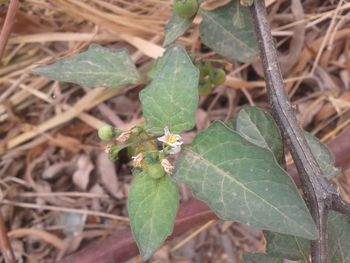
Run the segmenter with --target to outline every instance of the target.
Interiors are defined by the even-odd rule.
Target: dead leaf
[[[315,121],[318,122],[328,119],[337,112],[331,103],[327,103],[327,104],[323,106],[321,110],[319,111],[315,117]],[[350,91],[343,93],[342,95],[337,98],[340,100],[350,102]]]
[[[67,173],[71,174],[76,169],[76,165],[74,162],[70,161],[66,162],[63,162],[55,163],[47,168],[42,174],[42,178],[45,179],[51,179],[55,178],[60,175],[67,171]]]
[[[55,137],[51,138],[50,137],[49,144],[52,146],[63,148],[70,151],[74,153],[78,153],[83,147],[80,141],[72,137],[61,135],[63,134],[58,133]]]
[[[98,184],[96,184],[92,186],[89,192],[91,193],[100,194],[100,195],[105,194],[105,192],[103,188]],[[100,211],[102,210],[101,201],[100,199],[93,199],[92,202],[91,209],[95,211]]]
[[[99,172],[101,184],[105,187],[108,192],[115,197],[115,198],[120,199],[124,197],[124,195],[120,189],[119,183],[117,175],[115,168],[115,164],[108,159],[108,154],[107,154],[103,152],[99,154],[97,161],[97,167]]]
[[[300,121],[300,125],[304,128],[312,122],[316,114],[319,112],[323,105],[324,104],[323,99],[321,100],[316,100],[312,102],[308,101],[303,103],[299,103],[298,106],[299,115],[298,113],[297,116],[298,116]]]
[[[94,166],[91,161],[89,156],[87,155],[80,155],[78,158],[77,162],[78,170],[74,172],[73,177],[73,182],[78,188],[82,190],[86,190],[89,183],[90,175],[91,171],[93,170]]]

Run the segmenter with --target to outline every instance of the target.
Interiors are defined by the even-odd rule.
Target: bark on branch
[[[326,179],[316,161],[306,141],[302,130],[299,126],[290,102],[285,91],[281,71],[277,61],[277,54],[268,22],[264,0],[255,0],[250,9],[254,21],[255,29],[267,87],[267,91],[275,119],[290,150],[302,182],[303,187],[309,208],[319,232],[319,239],[312,242],[311,256],[313,263],[327,263],[327,218],[328,212],[332,209],[345,214],[350,215],[350,205],[341,200],[340,194],[334,186]]]

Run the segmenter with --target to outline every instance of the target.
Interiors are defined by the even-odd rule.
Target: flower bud
[[[132,157],[133,162],[132,162],[134,167],[138,167],[141,168],[142,166],[142,162],[144,158],[144,154],[143,153],[139,153],[138,155]]]
[[[247,7],[252,6],[253,2],[253,0],[240,0],[240,4],[245,7]]]
[[[148,164],[145,168],[145,172],[153,178],[156,179],[158,179],[164,176],[165,174],[165,173],[164,169],[160,163],[151,163],[153,164]]]
[[[174,11],[177,16],[184,18],[190,18],[196,15],[197,12],[199,8],[199,5],[197,0],[174,0]]]
[[[123,132],[117,137],[116,141],[119,143],[123,144],[127,143],[127,141],[131,138],[132,134],[132,131],[130,130],[128,131]]]
[[[166,173],[170,175],[173,173],[175,167],[166,159],[162,159],[161,161],[161,165]]]
[[[114,138],[116,134],[115,135],[115,130],[112,126],[108,125],[104,125],[98,130],[98,134],[99,138],[103,141],[110,141]]]

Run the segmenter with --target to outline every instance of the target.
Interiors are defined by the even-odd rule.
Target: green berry
[[[225,80],[226,74],[224,70],[220,69],[214,69],[210,77],[212,83],[216,86],[223,84]]]
[[[243,6],[247,7],[252,6],[253,2],[253,0],[240,0],[240,4]]]
[[[190,18],[196,15],[197,12],[199,8],[199,5],[197,0],[174,0],[174,11],[177,16],[184,18]]]
[[[99,138],[103,141],[111,141],[116,135],[115,130],[112,126],[108,125],[105,125],[98,130],[98,134]]]
[[[201,83],[199,85],[199,95],[202,96],[206,96],[210,94],[212,90],[212,85],[210,81],[205,81],[207,82]]]
[[[200,71],[200,78],[204,79],[204,78],[210,74],[213,69],[213,68],[209,62],[205,62],[207,63],[200,63],[198,64],[198,68]]]
[[[153,164],[148,164],[145,169],[145,172],[153,178],[156,179],[158,179],[164,176],[165,174],[164,168],[162,167],[160,163],[151,163]]]

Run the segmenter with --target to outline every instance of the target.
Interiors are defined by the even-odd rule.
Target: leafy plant
[[[128,208],[132,232],[143,258],[148,260],[172,232],[180,199],[176,183],[184,183],[190,186],[195,196],[206,203],[222,219],[235,221],[265,230],[267,245],[266,255],[245,255],[245,262],[280,262],[284,259],[308,261],[312,252],[310,248],[311,240],[318,240],[322,234],[310,212],[293,180],[284,169],[284,144],[281,133],[288,134],[283,126],[278,126],[270,114],[259,108],[243,108],[230,123],[217,122],[196,136],[191,145],[183,146],[181,134],[194,128],[196,111],[200,95],[208,95],[216,85],[221,85],[225,80],[225,70],[212,65],[209,61],[193,61],[183,46],[172,43],[190,27],[197,12],[203,17],[199,30],[203,43],[226,58],[248,63],[257,56],[258,50],[252,19],[248,7],[256,8],[251,0],[242,1],[234,0],[227,5],[212,11],[205,11],[199,7],[202,1],[192,0],[175,0],[175,14],[165,29],[164,46],[169,46],[163,56],[157,60],[149,74],[153,81],[139,93],[146,125],[123,132],[116,127],[106,126],[99,129],[99,137],[104,141],[111,160],[117,160],[119,151],[127,147],[132,157],[134,180],[128,198]],[[123,85],[139,83],[140,77],[126,50],[114,51],[93,44],[87,51],[73,57],[60,60],[52,65],[36,69],[36,73],[56,80],[75,83],[89,87],[101,87],[118,88]],[[328,257],[334,262],[350,262],[344,251],[349,251],[349,221],[333,211],[328,221],[329,246],[332,250]],[[334,166],[334,158],[327,147],[310,134],[305,132],[306,141],[322,173],[329,179],[339,172]],[[180,153],[175,166],[172,162],[170,156]],[[319,180],[326,180],[319,174]]]

